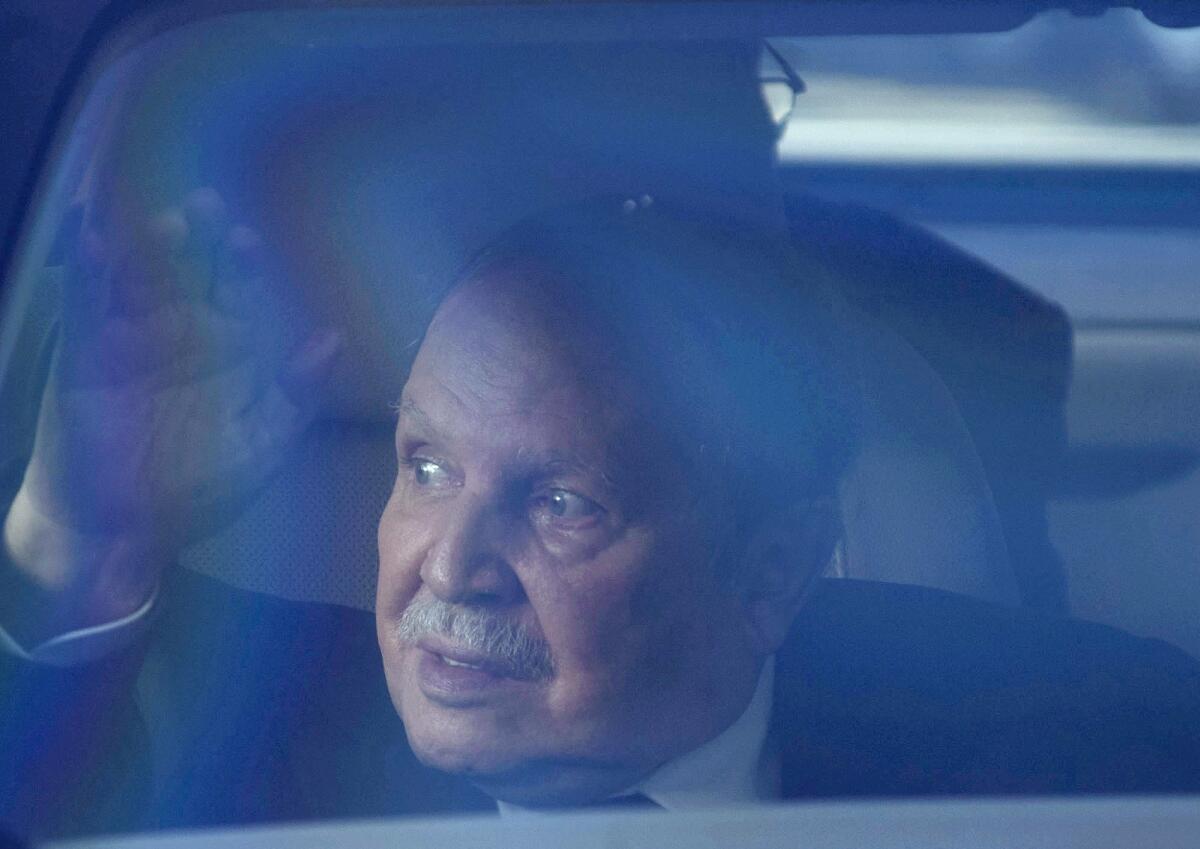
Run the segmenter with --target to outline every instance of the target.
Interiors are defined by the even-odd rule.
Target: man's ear
[[[833,498],[794,504],[773,513],[760,522],[750,537],[739,570],[739,588],[745,607],[747,624],[753,645],[763,655],[775,652],[783,643],[796,617],[829,563],[840,535],[842,526],[838,504]]]

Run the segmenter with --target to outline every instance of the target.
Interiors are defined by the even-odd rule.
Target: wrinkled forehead
[[[477,274],[452,290],[438,308],[422,342],[404,394],[437,390],[461,394],[481,409],[499,413],[509,406],[518,411],[544,405],[592,419],[626,418],[640,402],[636,377],[613,353],[611,328],[565,294],[565,288],[550,278],[550,272],[529,264],[514,264]]]
[[[649,380],[613,350],[619,348],[609,317],[594,314],[561,290],[566,280],[550,281],[529,276],[530,269],[507,269],[471,278],[444,299],[426,333],[402,396],[398,436],[406,440],[419,439],[424,432],[486,468],[528,469],[534,465],[590,470],[621,494],[621,509],[630,516],[661,510],[670,515],[681,495],[694,491],[696,467],[677,436],[676,417]]]

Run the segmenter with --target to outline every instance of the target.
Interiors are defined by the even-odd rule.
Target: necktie
[[[612,809],[632,809],[637,808],[646,809],[665,810],[662,806],[640,793],[634,793],[608,798],[582,807],[587,810]]]

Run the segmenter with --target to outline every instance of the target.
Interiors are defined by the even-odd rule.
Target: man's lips
[[[430,702],[456,709],[479,708],[492,703],[494,699],[511,697],[518,692],[524,692],[531,681],[518,673],[512,664],[478,651],[474,651],[436,637],[423,637],[412,647],[415,655],[413,669],[418,687]]]
[[[489,656],[481,652],[465,648],[435,637],[424,637],[417,642],[417,647],[427,653],[435,656],[448,667],[473,670],[487,673],[496,677],[514,677],[511,665],[500,659]]]
[[[415,653],[414,671],[417,685],[427,699],[444,707],[463,709],[484,706],[506,693],[511,694],[514,688],[522,688],[529,682],[513,673],[512,666],[496,658],[434,638],[421,638],[413,648]]]

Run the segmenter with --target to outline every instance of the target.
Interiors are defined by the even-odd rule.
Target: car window
[[[770,3],[735,9],[686,4],[152,10],[113,30],[68,100],[24,218],[0,300],[0,478],[9,584],[42,599],[79,578],[74,566],[33,573],[27,562],[73,564],[118,526],[143,564],[84,596],[119,600],[57,631],[0,604],[4,659],[57,670],[47,692],[70,694],[70,669],[103,669],[97,692],[128,694],[136,731],[61,748],[96,758],[96,777],[52,812],[12,791],[47,835],[353,817],[495,807],[489,797],[434,776],[398,803],[388,789],[309,780],[324,768],[391,775],[405,738],[378,667],[390,634],[402,630],[380,556],[449,526],[435,506],[501,477],[508,488],[474,529],[521,511],[522,544],[561,564],[584,532],[592,568],[536,584],[554,599],[583,598],[563,619],[580,622],[607,597],[601,528],[666,502],[682,517],[707,491],[677,492],[649,473],[674,444],[588,477],[581,463],[557,462],[555,477],[511,470],[538,453],[538,436],[581,445],[606,418],[590,408],[557,431],[560,408],[546,404],[501,463],[497,447],[515,426],[474,395],[455,394],[436,369],[417,402],[406,385],[451,292],[523,239],[522,221],[544,241],[603,209],[657,225],[621,246],[647,264],[620,276],[636,290],[645,268],[740,281],[715,332],[689,312],[683,326],[707,334],[694,353],[665,321],[650,337],[660,359],[638,375],[690,428],[741,420],[708,407],[706,376],[734,360],[736,411],[761,403],[780,416],[742,469],[725,466],[750,440],[695,438],[695,463],[738,494],[713,528],[771,511],[729,480],[771,480],[781,494],[802,478],[769,465],[798,446],[810,418],[844,437],[802,469],[830,479],[827,534],[808,534],[822,586],[921,588],[1006,613],[946,614],[935,629],[906,619],[901,638],[928,637],[981,620],[1096,623],[1138,636],[1182,669],[1198,655],[1195,504],[1200,503],[1200,297],[1194,279],[1200,248],[1200,28],[1161,26],[1132,8],[1090,15],[998,9],[916,26],[898,6],[878,20]],[[475,351],[479,387],[527,391],[512,361],[559,380],[547,362],[584,356],[568,345],[531,359],[488,321],[514,307],[500,298],[474,331],[442,317],[445,351]],[[742,356],[788,363],[803,355],[776,343],[783,324],[813,345],[794,387],[828,389],[821,406],[788,416]],[[890,684],[881,697],[846,697],[881,727],[955,698],[936,687],[926,702]],[[848,757],[805,743],[837,767],[795,798],[889,795],[891,785],[852,784]],[[941,766],[911,786],[978,792],[1005,764]],[[147,759],[151,796],[124,773],[105,790],[109,748]],[[228,757],[243,750],[256,758],[212,805],[187,787],[217,787]],[[669,643],[672,610],[692,597],[672,589],[641,611]],[[334,693],[287,709],[314,669]],[[639,334],[658,293],[637,303],[616,330]],[[605,659],[581,638],[562,651],[593,672]],[[856,670],[854,627],[825,666]],[[481,568],[487,599],[527,592]],[[1082,792],[1108,792],[1082,759],[1071,772]],[[952,655],[945,681],[993,668]],[[817,685],[804,696],[842,719],[843,703]],[[621,266],[590,241],[569,260]],[[526,678],[552,664],[525,645]],[[751,691],[768,692],[776,666],[774,652]],[[390,725],[355,721],[364,698]],[[1053,793],[1058,785],[1031,781],[1002,792]],[[874,618],[873,600],[841,615],[856,623]],[[743,301],[768,314],[761,327],[736,312]],[[447,663],[465,677],[482,665],[465,655]],[[632,343],[609,327],[614,363]],[[613,507],[625,473],[640,492]],[[462,444],[493,452],[471,467]],[[310,644],[300,621],[334,636]],[[787,774],[765,780],[788,799]]]
[[[782,172],[795,188],[841,202],[866,204],[918,223],[1064,307],[1074,329],[1073,380],[1067,407],[1069,451],[1060,481],[1051,487],[1050,534],[1067,563],[1071,610],[1082,617],[1134,625],[1157,617],[1137,601],[1156,594],[1123,565],[1135,562],[1189,563],[1192,544],[1171,532],[1133,531],[1161,525],[1173,505],[1191,501],[1190,438],[1165,421],[1189,419],[1195,395],[1180,385],[1170,391],[1172,412],[1160,411],[1148,384],[1172,378],[1150,376],[1154,363],[1182,375],[1196,315],[1193,275],[1197,213],[1193,200],[1199,120],[1193,106],[1195,30],[1160,28],[1130,9],[1088,19],[1051,12],[1009,32],[866,38],[784,38],[772,42],[808,85],[791,113],[779,145]],[[1190,627],[1179,621],[1172,638],[1192,646]]]
[[[808,87],[780,143],[781,158],[802,173],[834,167],[841,182],[829,191],[881,204],[921,221],[1064,305],[1076,321],[1190,321],[1196,316],[1188,279],[1197,209],[1192,201],[1198,133],[1194,93],[1195,30],[1159,28],[1133,10],[1115,10],[1090,20],[1052,12],[1010,32],[874,38],[795,38],[778,41],[781,51],[802,71]],[[888,168],[887,178],[848,182],[846,171]]]

